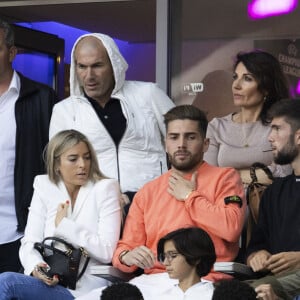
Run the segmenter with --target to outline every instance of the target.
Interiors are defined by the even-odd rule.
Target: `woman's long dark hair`
[[[262,94],[266,95],[262,110],[259,117],[263,124],[265,125],[269,123],[267,114],[270,107],[276,102],[282,99],[289,97],[289,91],[288,87],[287,80],[284,74],[281,66],[278,60],[274,56],[267,52],[260,50],[255,50],[250,52],[241,52],[237,54],[236,59],[234,66],[234,71],[240,62],[243,63],[246,68],[254,77],[258,83],[258,89]]]

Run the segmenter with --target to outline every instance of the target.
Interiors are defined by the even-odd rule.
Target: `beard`
[[[278,152],[276,156],[274,156],[274,161],[276,164],[283,165],[292,163],[298,155],[299,154],[299,150],[295,144],[293,139],[295,138],[291,135],[288,143],[280,150]]]
[[[201,152],[198,153],[200,154],[194,155],[187,151],[176,151],[172,156],[169,152],[168,155],[168,157],[169,161],[173,168],[179,171],[182,171],[187,172],[192,170],[203,160],[203,156]],[[183,161],[176,158],[176,155],[181,152],[183,152],[183,153],[188,155],[188,158],[187,158]]]

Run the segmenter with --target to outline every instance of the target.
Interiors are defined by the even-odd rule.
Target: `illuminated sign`
[[[249,2],[248,9],[248,14],[251,19],[256,19],[268,17],[277,15],[286,14],[291,12],[297,7],[298,1],[299,0],[252,0],[250,4]]]

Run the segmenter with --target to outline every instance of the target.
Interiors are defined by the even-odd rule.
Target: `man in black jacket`
[[[21,267],[18,254],[20,242],[27,220],[28,208],[30,204],[33,190],[32,186],[34,177],[39,174],[44,173],[44,165],[42,155],[43,150],[48,141],[49,124],[53,107],[57,100],[54,90],[49,87],[31,80],[14,71],[12,66],[12,62],[15,57],[17,50],[14,44],[14,35],[12,29],[7,22],[0,20],[0,126],[1,130],[0,139],[0,233],[0,273],[6,271],[18,271]]]
[[[280,165],[291,164],[294,173],[286,177],[275,179],[273,183],[267,188],[262,197],[259,210],[258,222],[254,229],[248,248],[248,254],[247,263],[255,272],[259,271],[268,272],[270,275],[255,281],[253,285],[264,283],[271,283],[277,294],[284,299],[293,299],[296,295],[300,295],[300,181],[300,99],[286,99],[280,101],[273,105],[269,112],[271,120],[271,131],[269,138],[274,156],[274,162]]]

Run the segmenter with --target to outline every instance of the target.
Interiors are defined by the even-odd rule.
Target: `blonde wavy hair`
[[[58,132],[55,136],[52,137],[45,149],[44,154],[44,158],[48,175],[50,180],[51,181],[56,184],[60,181],[61,178],[59,174],[56,170],[60,164],[60,158],[62,154],[68,150],[81,142],[85,143],[90,153],[90,161],[91,161],[89,174],[88,179],[94,182],[98,181],[102,179],[106,178],[101,172],[99,168],[98,161],[94,150],[91,144],[85,135],[75,130],[71,129]]]

